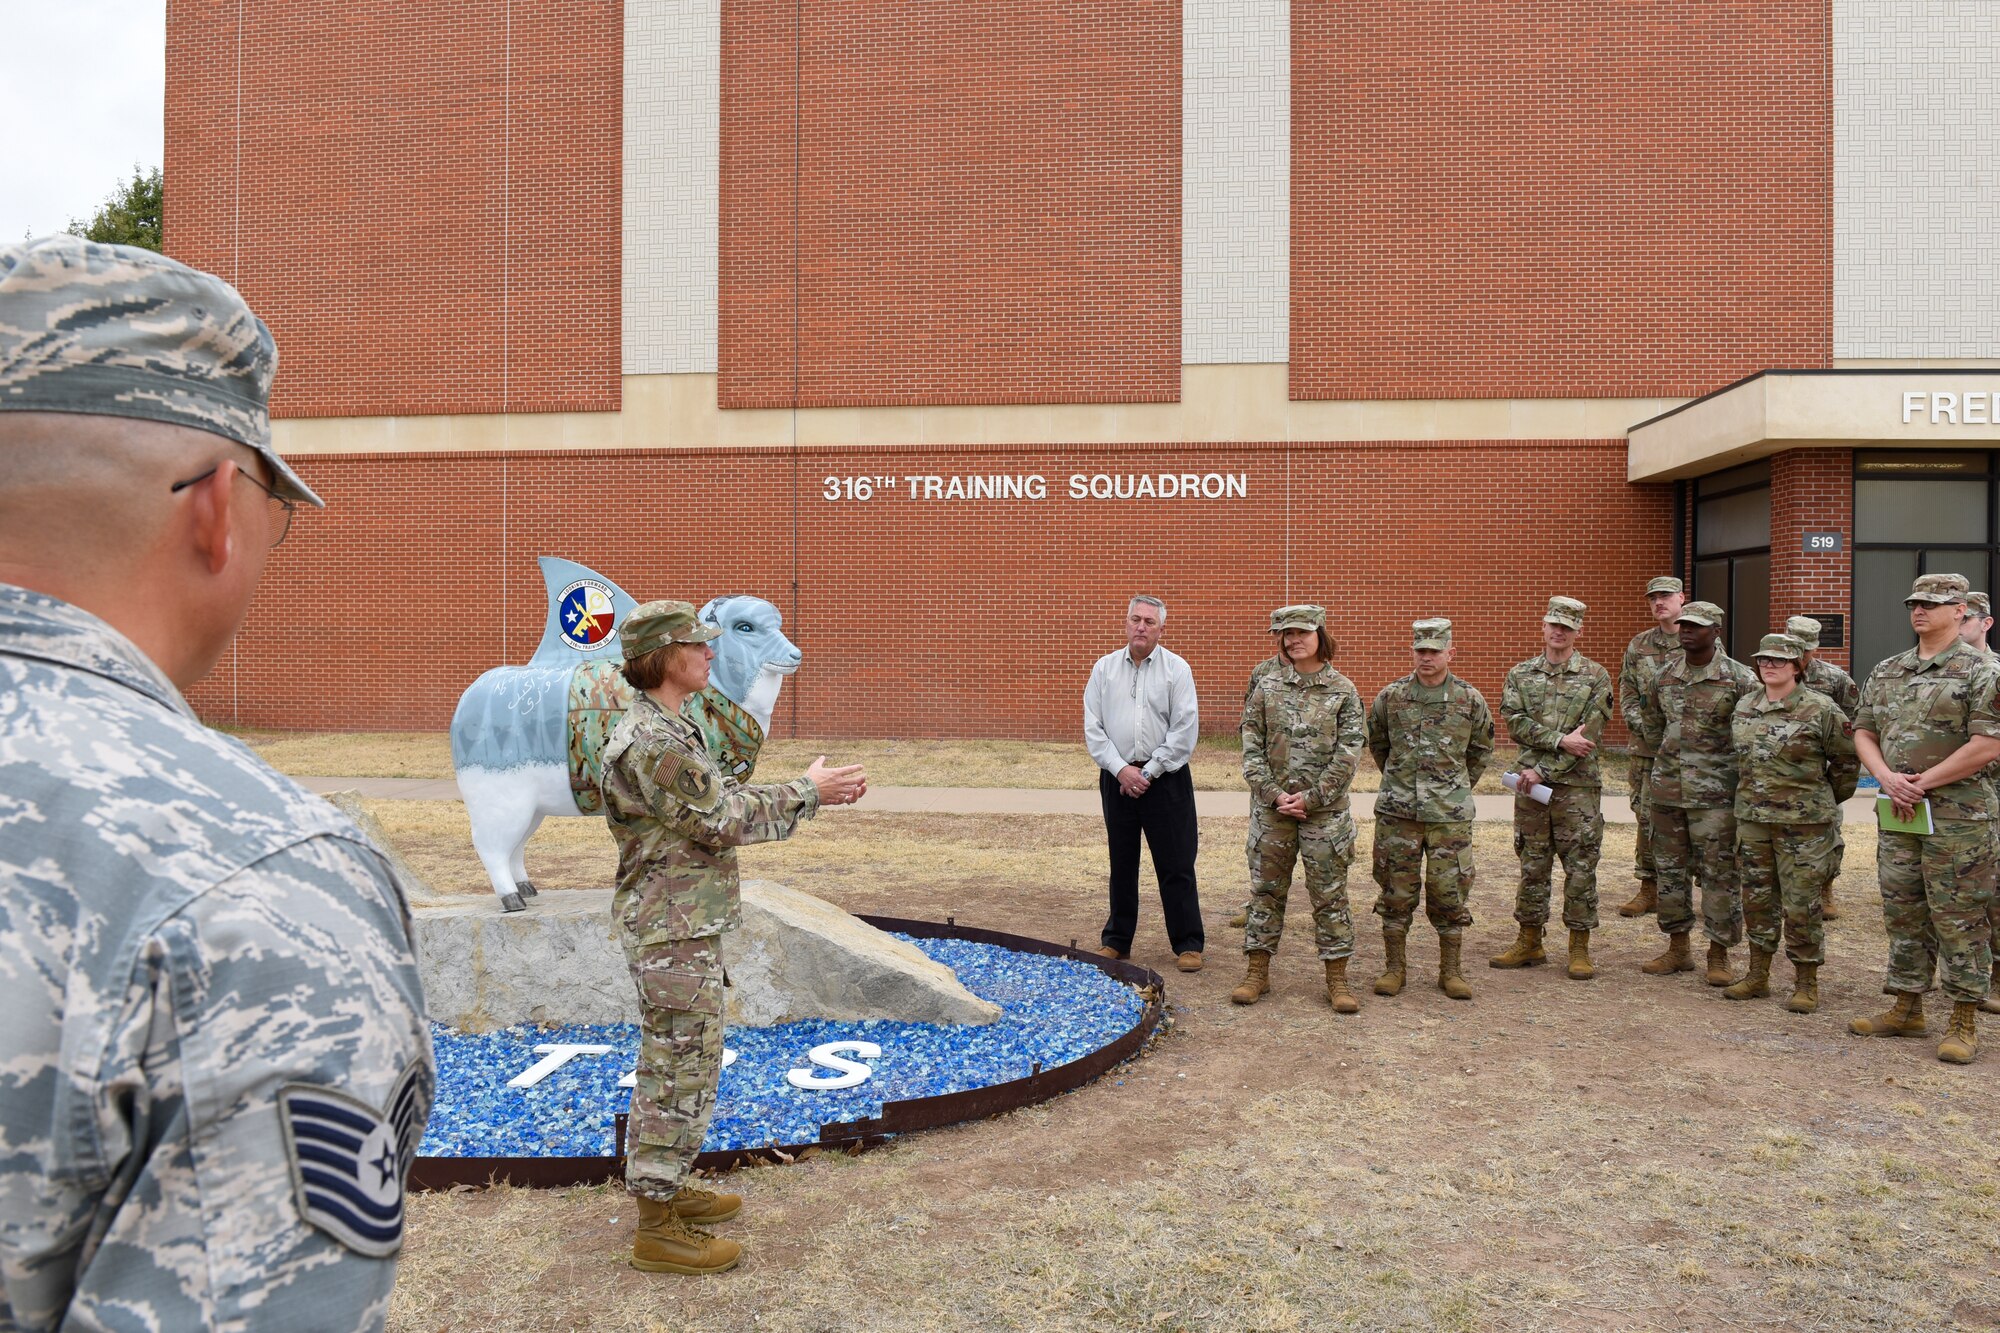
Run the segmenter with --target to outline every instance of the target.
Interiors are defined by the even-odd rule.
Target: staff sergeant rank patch
[[[422,1067],[415,1061],[402,1073],[391,1093],[386,1114],[345,1093],[320,1086],[292,1083],[279,1091],[279,1104],[296,1203],[304,1222],[325,1231],[353,1251],[372,1257],[387,1257],[398,1252],[403,1236],[405,1180],[429,1115],[420,1095]]]

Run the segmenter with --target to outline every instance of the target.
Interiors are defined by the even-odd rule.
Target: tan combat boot
[[[1821,897],[1821,906],[1823,921],[1831,921],[1840,919],[1842,913],[1835,903],[1833,886],[1830,882],[1823,887]]]
[[[1992,971],[1989,994],[1979,1005],[1980,1012],[2000,1014],[2000,961],[1996,961]]]
[[[1247,909],[1238,912],[1226,923],[1231,927],[1241,929],[1247,927]]]
[[[1711,941],[1708,947],[1705,977],[1706,983],[1711,986],[1720,987],[1728,986],[1734,980],[1729,962],[1727,946]]]
[[[1335,1012],[1346,1014],[1358,1013],[1360,1006],[1349,989],[1346,976],[1348,960],[1344,958],[1324,960],[1327,997]]]
[[[741,1197],[733,1194],[713,1192],[684,1184],[671,1201],[672,1210],[684,1221],[694,1226],[706,1226],[731,1220],[740,1213],[742,1202]]]
[[[1689,936],[1686,930],[1669,934],[1667,949],[1662,955],[1641,965],[1641,971],[1649,975],[1662,975],[1693,970],[1694,965],[1689,953]]]
[[[1269,992],[1269,966],[1271,955],[1268,951],[1257,950],[1246,953],[1246,975],[1243,981],[1232,990],[1230,997],[1233,1003],[1244,1005],[1254,1004],[1263,995]]]
[[[1461,968],[1462,937],[1456,935],[1439,937],[1439,987],[1451,998],[1457,1000],[1468,1000],[1472,998],[1471,988],[1462,975]]]
[[[1733,1000],[1745,1000],[1768,997],[1770,993],[1769,980],[1770,967],[1773,955],[1757,948],[1753,945],[1750,952],[1749,968],[1744,977],[1727,986],[1723,992],[1726,998]]]
[[[1507,950],[1489,960],[1489,966],[1498,969],[1512,969],[1544,964],[1546,960],[1543,944],[1543,925],[1520,924],[1516,942]]]
[[[1796,963],[1794,987],[1786,1006],[1788,1010],[1795,1013],[1808,1014],[1816,1011],[1819,1001],[1817,981],[1818,964],[1808,963]]]
[[[722,1272],[734,1267],[741,1257],[742,1245],[689,1227],[670,1204],[638,1196],[639,1219],[630,1264],[641,1271],[702,1275]]]
[[[1407,932],[1384,929],[1385,972],[1374,984],[1375,993],[1382,996],[1395,996],[1404,988],[1406,977],[1406,950]]]
[[[1850,1022],[1850,1032],[1856,1035],[1915,1037],[1924,1036],[1926,1031],[1921,992],[1897,993],[1894,1005],[1885,1013],[1869,1017],[1856,1018]]]
[[[1971,1064],[1977,1051],[1976,1018],[1979,1006],[1973,1002],[1955,1002],[1947,1036],[1939,1045],[1937,1054],[1940,1061],[1957,1064]]]
[[[1589,980],[1595,977],[1595,969],[1589,954],[1590,930],[1570,929],[1569,934],[1569,954],[1567,974],[1571,980]]]
[[[1641,879],[1635,896],[1618,909],[1621,916],[1633,918],[1657,912],[1658,900],[1657,881]]]

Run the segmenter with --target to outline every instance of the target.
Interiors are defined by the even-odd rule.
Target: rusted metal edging
[[[903,1134],[984,1118],[1031,1105],[1079,1088],[1141,1050],[1164,1014],[1164,983],[1158,973],[1127,961],[1108,959],[1076,947],[957,924],[954,917],[941,923],[863,914],[859,919],[876,928],[920,938],[959,939],[1040,955],[1066,957],[1092,965],[1141,991],[1147,1000],[1139,1020],[1119,1038],[1078,1059],[1045,1071],[1038,1064],[1028,1076],[976,1089],[885,1103],[881,1115],[870,1120],[824,1123],[817,1143],[737,1149],[700,1153],[694,1163],[701,1170],[725,1170],[753,1163],[790,1161],[811,1150],[859,1150]],[[555,1188],[598,1183],[623,1176],[626,1115],[615,1117],[617,1155],[584,1157],[418,1157],[412,1165],[408,1186],[414,1190],[439,1190],[504,1182],[531,1188]]]

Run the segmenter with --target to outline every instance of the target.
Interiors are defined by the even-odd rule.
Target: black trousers
[[[1128,953],[1137,925],[1138,901],[1139,839],[1143,831],[1156,871],[1167,932],[1174,952],[1202,951],[1205,941],[1194,870],[1199,838],[1192,777],[1186,767],[1158,777],[1143,795],[1133,799],[1122,794],[1116,776],[1100,771],[1100,793],[1109,844],[1109,884],[1110,912],[1101,934],[1101,944]]]

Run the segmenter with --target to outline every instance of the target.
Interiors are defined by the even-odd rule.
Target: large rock
[[[488,895],[413,907],[416,947],[431,1018],[474,1033],[522,1022],[577,1023],[637,1022],[636,992],[610,924],[610,890],[552,890],[539,895],[525,912],[502,914]],[[999,1007],[967,991],[948,967],[816,897],[764,880],[743,884],[743,926],[724,939],[724,959],[733,985],[725,992],[729,1023],[758,1027],[809,1018],[877,1018],[945,1024],[985,1024],[999,1017]]]

